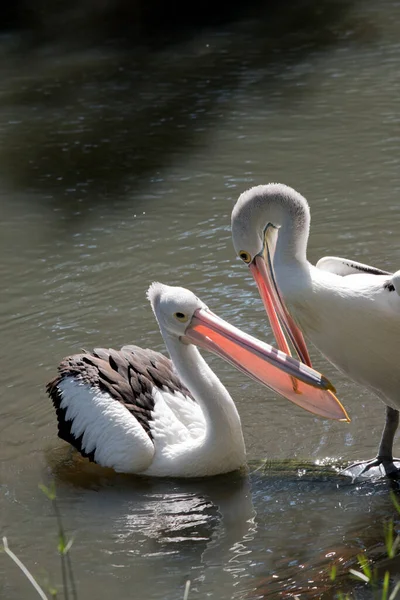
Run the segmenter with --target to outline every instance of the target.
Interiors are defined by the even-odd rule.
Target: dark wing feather
[[[152,393],[153,386],[165,389],[172,393],[179,392],[186,396],[194,401],[192,395],[180,380],[175,371],[171,360],[162,354],[152,350],[131,345],[123,347],[120,351],[111,349],[97,348],[90,352],[73,355],[62,360],[58,367],[58,376],[47,384],[46,390],[52,400],[56,411],[58,422],[58,436],[72,445],[83,455],[93,461],[95,450],[87,454],[82,446],[82,436],[75,438],[71,431],[72,421],[66,419],[66,408],[61,407],[62,396],[58,385],[65,377],[72,377],[81,382],[109,393],[116,401],[120,402],[126,407],[142,426],[151,439],[150,423],[154,406],[154,399]]]

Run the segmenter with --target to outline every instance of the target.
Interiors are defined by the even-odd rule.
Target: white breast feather
[[[169,447],[177,446],[198,437],[204,434],[205,428],[205,424],[199,428],[199,421],[194,430],[195,436],[181,419],[182,413],[182,406],[180,406],[180,410],[176,413],[170,406],[177,403],[177,398],[171,398],[172,394],[155,388],[153,390],[154,402],[153,417],[150,422],[151,432],[153,437],[157,455]],[[184,419],[189,422],[189,409]],[[195,403],[192,402],[193,408],[193,416],[195,413]]]
[[[152,421],[149,422],[154,441],[155,451],[154,460],[145,474],[153,476],[195,476],[199,474],[204,475],[208,474],[205,468],[209,459],[202,449],[205,433],[205,422],[203,417],[203,424],[197,419],[197,427],[190,428],[183,423],[169,405],[176,403],[177,399],[172,397],[170,393],[156,388],[153,391],[155,402]],[[191,400],[187,407],[192,406],[194,420],[200,408]],[[182,407],[180,407],[179,416],[182,416]],[[190,419],[188,411],[186,419]],[[199,473],[196,472],[199,467]]]
[[[162,394],[164,400],[170,409],[174,412],[181,423],[186,426],[192,436],[198,437],[204,434],[206,425],[204,415],[199,405],[191,399],[187,397],[179,391],[172,393],[164,386]]]

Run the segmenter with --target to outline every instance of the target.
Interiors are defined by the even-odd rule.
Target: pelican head
[[[179,287],[173,287],[156,282],[150,286],[147,295],[163,335],[185,345],[192,344],[210,351],[226,360],[248,376],[267,386],[308,411],[321,416],[338,420],[348,420],[347,413],[332,392],[333,386],[326,378],[312,368],[300,362],[296,359],[245,333],[220,318],[189,290]]]
[[[280,349],[289,354],[290,350],[280,323],[282,323],[301,361],[311,366],[309,354],[302,334],[287,310],[277,284],[274,269],[278,260],[287,262],[294,261],[306,262],[306,251],[310,221],[310,213],[307,201],[301,194],[286,185],[273,183],[254,187],[241,194],[232,212],[232,238],[237,255],[248,265],[257,285],[271,324],[276,339]]]
[[[302,232],[309,230],[310,220],[310,210],[306,199],[299,193],[285,184],[272,183],[253,187],[241,194],[232,211],[232,236],[233,244],[237,254],[246,264],[250,264],[256,256],[262,254],[267,242],[271,252],[275,252],[275,248],[277,240],[277,234],[282,228],[282,233],[289,228],[295,228],[289,233],[295,243],[305,250],[307,239],[303,239]]]
[[[158,282],[153,282],[148,290],[147,295],[158,322],[163,331],[168,334],[179,338],[185,335],[186,330],[197,310],[208,310],[206,304],[196,297],[194,293],[182,287],[174,287],[162,284]]]

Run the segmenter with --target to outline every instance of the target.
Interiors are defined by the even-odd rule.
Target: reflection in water
[[[356,555],[365,550],[371,558],[384,556],[382,516],[390,512],[390,502],[386,495],[392,484],[387,481],[355,485],[328,464],[317,465],[296,461],[251,462],[249,474],[231,474],[217,478],[186,480],[161,480],[120,475],[87,462],[66,447],[51,454],[50,463],[59,488],[65,485],[86,489],[88,493],[78,498],[76,507],[82,520],[90,514],[90,528],[110,528],[110,536],[114,541],[112,551],[108,551],[113,569],[131,568],[131,560],[135,561],[135,583],[151,590],[152,597],[176,597],[176,590],[157,589],[183,558],[188,569],[184,576],[191,580],[191,593],[194,597],[207,595],[224,598],[274,598],[295,594],[309,598],[332,597],[330,571],[334,563],[338,569],[337,586],[343,589],[349,584],[344,576],[357,562]],[[79,552],[79,539],[73,552]],[[91,514],[95,505],[96,515]]]
[[[164,582],[168,573],[175,572],[184,558],[187,572],[179,577],[180,587],[185,577],[191,580],[191,594],[202,593],[204,589],[225,590],[224,597],[228,597],[237,580],[248,576],[248,568],[251,562],[251,545],[256,529],[249,477],[244,473],[234,473],[216,478],[185,480],[175,480],[133,477],[116,473],[89,463],[65,447],[63,449],[49,452],[48,458],[58,489],[66,489],[69,497],[72,489],[81,490],[75,501],[68,500],[68,512],[72,508],[79,513],[79,518],[83,520],[90,514],[90,523],[86,527],[94,530],[107,529],[112,542],[112,550],[108,550],[112,569],[130,568],[135,559],[135,585],[150,588],[155,598],[176,597],[176,586],[166,591]],[[62,511],[66,511],[65,498],[60,497]],[[81,545],[77,539],[76,546]]]
[[[296,3],[299,8],[287,11],[285,3],[266,19],[246,19],[231,26],[197,32],[185,41],[153,49],[106,46],[65,54],[50,46],[24,54],[15,48],[15,39],[2,41],[0,93],[0,239],[2,299],[0,306],[2,393],[0,408],[0,524],[13,549],[39,577],[44,569],[59,581],[54,518],[37,485],[55,474],[66,530],[76,532],[73,557],[81,597],[118,598],[174,599],[182,597],[186,579],[193,580],[190,598],[278,598],[300,589],[303,598],[333,593],[326,572],[334,553],[338,564],[351,564],[360,548],[382,550],[383,521],[393,515],[388,482],[362,483],[310,471],[312,463],[328,456],[349,461],[372,456],[378,443],[384,408],[313,352],[312,361],[334,384],[353,421],[348,425],[316,419],[244,378],[217,358],[206,358],[232,394],[241,416],[249,459],[304,459],[306,467],[262,472],[198,482],[151,482],[90,471],[64,462],[55,450],[50,467],[43,450],[59,448],[54,414],[43,388],[60,359],[83,348],[134,343],[165,351],[144,292],[152,279],[192,289],[226,319],[256,336],[273,341],[253,283],[234,258],[229,225],[231,209],[240,192],[254,184],[280,180],[302,191],[310,201],[313,220],[308,256],[312,263],[324,255],[342,255],[389,270],[399,268],[400,254],[398,239],[400,174],[396,128],[398,121],[399,5],[387,0],[381,3],[331,2]],[[12,600],[29,597],[32,589],[0,554],[0,596]]]

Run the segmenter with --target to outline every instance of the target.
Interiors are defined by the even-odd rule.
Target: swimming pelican
[[[347,414],[332,392],[332,386],[323,376],[300,362],[240,331],[218,317],[189,290],[153,283],[148,290],[148,297],[172,361],[158,352],[133,346],[125,346],[120,351],[101,349],[65,358],[58,367],[58,376],[46,387],[56,409],[58,420],[58,435],[76,448],[84,457],[120,472],[139,473],[146,475],[184,477],[208,476],[235,470],[245,464],[245,449],[239,415],[231,397],[193,344],[212,351],[261,383],[269,386],[307,410],[329,418],[348,420]]]
[[[386,419],[376,459],[358,464],[363,466],[359,474],[367,471],[374,465],[389,475],[399,473],[393,461],[393,440],[398,425],[400,401],[398,360],[400,355],[400,270],[394,274],[351,260],[335,257],[324,257],[314,266],[307,261],[306,254],[310,223],[310,211],[306,199],[292,188],[281,184],[258,185],[241,194],[232,212],[232,238],[237,255],[248,265],[257,285],[280,349],[290,353],[281,325],[286,331],[300,359],[307,365],[312,366],[302,333],[341,371],[376,394],[386,405]]]

